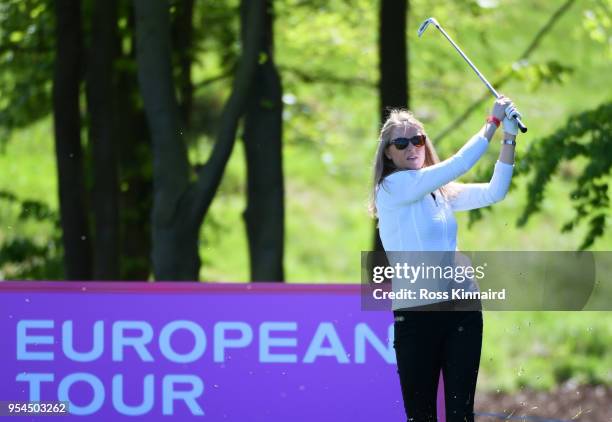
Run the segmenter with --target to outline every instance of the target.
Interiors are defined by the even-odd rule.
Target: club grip
[[[519,128],[522,133],[526,133],[528,129],[527,128],[518,117],[515,117],[516,121],[517,121],[518,125]]]

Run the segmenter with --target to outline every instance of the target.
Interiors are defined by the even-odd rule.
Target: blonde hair
[[[373,184],[370,192],[369,207],[369,213],[374,219],[377,215],[376,204],[375,205],[376,193],[379,185],[383,182],[385,177],[394,172],[400,171],[385,154],[385,149],[388,147],[391,140],[393,129],[409,126],[418,128],[420,132],[426,135],[424,167],[430,166],[440,162],[440,160],[430,139],[425,130],[423,123],[416,118],[413,113],[405,109],[397,108],[390,110],[389,116],[382,126],[378,140],[378,144],[375,155],[373,169]],[[438,189],[443,195],[448,196],[453,190],[450,183]]]

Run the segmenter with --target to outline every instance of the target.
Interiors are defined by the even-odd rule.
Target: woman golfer
[[[507,117],[519,114],[510,99],[502,96],[496,100],[484,127],[463,145],[458,152],[445,161],[440,161],[422,123],[406,110],[392,110],[381,131],[374,166],[374,181],[371,210],[378,217],[380,237],[385,251],[456,251],[457,224],[453,213],[487,206],[503,199],[509,187],[513,171],[515,140],[518,130],[516,120]],[[458,301],[447,298],[416,306],[409,301],[394,301],[394,345],[405,410],[409,421],[420,422],[437,421],[436,404],[439,373],[443,370],[447,422],[474,422],[473,406],[481,351],[483,322],[480,308],[459,312]],[[504,133],[501,149],[490,183],[458,183],[453,180],[469,171],[486,151],[493,136],[502,121]]]

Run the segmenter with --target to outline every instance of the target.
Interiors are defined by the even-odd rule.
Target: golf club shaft
[[[488,81],[471,61],[440,25],[435,25],[445,37],[453,46],[456,50],[463,58],[474,71],[481,80],[487,87],[495,97],[496,99],[500,97],[498,93]],[[527,128],[517,116],[515,118],[522,133],[526,133]]]

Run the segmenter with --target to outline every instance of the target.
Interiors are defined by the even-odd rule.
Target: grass
[[[571,379],[579,383],[612,385],[612,356],[608,351],[612,341],[611,318],[609,313],[595,312],[489,312],[484,314],[484,338],[479,379],[479,388],[490,390],[512,391],[523,386],[546,390]]]

